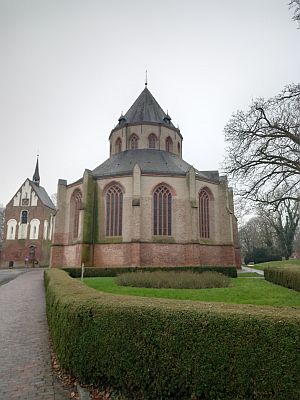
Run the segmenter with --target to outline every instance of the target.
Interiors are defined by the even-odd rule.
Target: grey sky
[[[292,20],[292,12],[288,8],[288,0],[184,0],[102,0],[0,0],[0,110],[1,170],[0,203],[6,204],[27,177],[32,178],[37,150],[40,155],[41,184],[50,195],[56,191],[57,179],[62,178],[71,182],[81,177],[85,168],[93,169],[109,157],[108,137],[122,111],[126,111],[144,88],[145,69],[148,69],[149,89],[164,110],[168,110],[174,124],[179,125],[183,138],[183,158],[200,170],[219,169],[224,155],[223,127],[235,110],[247,108],[252,98],[274,96],[288,83],[299,82],[300,62],[300,31]]]

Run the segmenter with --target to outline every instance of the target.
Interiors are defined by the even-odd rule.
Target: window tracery
[[[122,236],[122,225],[123,203],[123,194],[122,190],[119,185],[115,184],[107,189],[106,196],[106,236]]]
[[[169,189],[165,185],[161,185],[156,188],[153,194],[153,227],[154,235],[167,236],[171,236],[172,226],[172,195]]]
[[[202,189],[199,194],[199,233],[201,238],[210,238],[210,200],[208,191],[206,189]]]

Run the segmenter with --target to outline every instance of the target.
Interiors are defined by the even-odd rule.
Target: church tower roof
[[[39,186],[40,182],[39,167],[39,160],[37,155],[37,157],[36,165],[35,169],[32,181],[33,181],[33,183],[37,186]]]
[[[172,123],[169,115],[163,111],[161,107],[155,99],[149,90],[146,85],[144,89],[136,100],[126,113],[125,115],[120,117],[118,128],[124,124],[132,124],[148,122],[153,123],[158,123],[166,125],[176,129]]]

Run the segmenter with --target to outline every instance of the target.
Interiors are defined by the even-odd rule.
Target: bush
[[[177,400],[199,399],[212,400],[253,399],[257,400],[276,399],[300,399],[299,371],[300,367],[300,316],[298,310],[210,303],[204,303],[114,295],[98,292],[71,278],[61,270],[45,270],[47,314],[55,350],[62,367],[71,372],[83,383],[98,385],[109,385],[121,391],[131,399],[162,400],[170,399]]]
[[[224,266],[181,266],[177,267],[114,267],[110,268],[92,267],[86,267],[84,270],[84,277],[113,277],[123,273],[141,271],[188,271],[199,272],[210,271],[222,273],[227,276],[233,277],[233,278],[237,277],[237,271],[235,267],[231,266],[224,267]],[[81,276],[81,267],[75,267],[73,268],[63,268],[71,277],[76,278]]]
[[[292,289],[298,291],[300,291],[300,269],[296,267],[287,267],[283,268],[277,267],[269,267],[265,269],[264,270],[264,275],[265,279],[273,283]]]
[[[257,264],[270,261],[281,261],[282,259],[281,255],[273,249],[267,248],[254,248],[252,252],[247,253],[244,259],[245,264],[248,264],[249,262],[253,262]]]
[[[229,278],[223,274],[209,271],[199,273],[184,271],[185,272],[167,271],[157,271],[153,272],[141,271],[126,273],[120,275],[115,278],[115,282],[119,285],[124,286],[128,286],[148,288],[175,288],[180,289],[184,288],[189,289],[213,288],[228,287],[230,282]]]

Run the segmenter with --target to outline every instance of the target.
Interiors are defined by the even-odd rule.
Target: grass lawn
[[[267,267],[284,267],[299,266],[300,268],[300,262],[299,258],[298,260],[293,259],[295,260],[290,260],[276,261],[268,262],[254,265],[253,268],[261,270],[263,270]]]
[[[260,273],[252,272],[238,272],[238,277],[243,277],[241,278],[250,277],[258,277],[262,279],[264,279],[263,275],[258,274]]]
[[[201,289],[164,289],[138,288],[121,286],[117,286],[113,277],[101,277],[97,278],[85,278],[84,283],[93,288],[100,291],[116,294],[150,297],[166,298],[182,300],[187,300],[211,302],[218,302],[242,304],[266,305],[278,307],[300,307],[300,293],[271,283],[259,278],[231,278],[231,285],[227,288]]]

